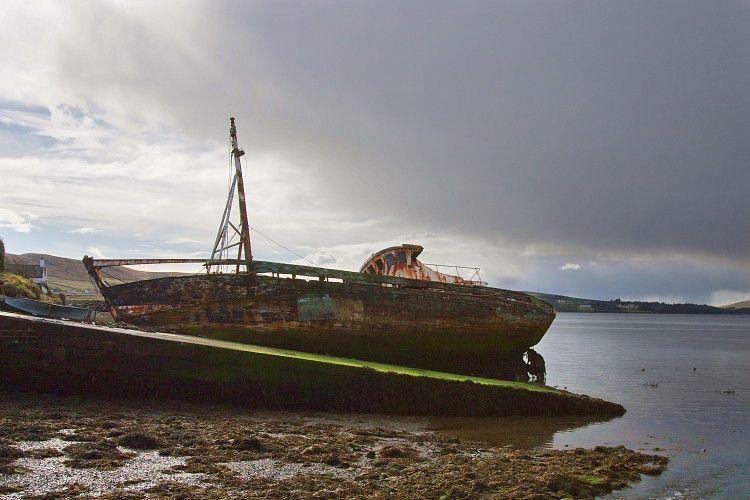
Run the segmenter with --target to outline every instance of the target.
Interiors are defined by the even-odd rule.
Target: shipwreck
[[[95,259],[85,255],[83,262],[115,320],[184,334],[265,346],[480,376],[507,377],[506,360],[516,358],[540,341],[556,316],[551,305],[525,293],[489,287],[476,272],[471,278],[445,274],[419,261],[422,246],[404,245],[388,248],[372,255],[357,272],[258,260],[253,259],[241,161],[244,151],[239,149],[235,121],[230,118],[230,140],[234,169],[227,199],[210,259]],[[115,284],[107,282],[108,267],[168,263],[202,263],[206,273]],[[234,224],[231,216],[236,197],[240,223]]]

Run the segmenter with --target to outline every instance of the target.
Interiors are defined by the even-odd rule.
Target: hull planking
[[[340,281],[325,279],[308,280],[256,274],[210,274],[156,279],[105,287],[101,290],[116,319],[139,325],[213,338],[432,369],[486,376],[504,376],[503,359],[525,351],[540,341],[555,317],[551,306],[527,294],[491,288],[432,283],[416,280],[341,272],[354,275]]]

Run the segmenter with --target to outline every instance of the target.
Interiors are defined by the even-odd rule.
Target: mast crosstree
[[[237,247],[235,272],[239,272],[241,266],[245,265],[245,271],[250,271],[250,265],[253,259],[251,245],[243,178],[240,158],[246,153],[238,147],[237,133],[234,116],[230,120],[230,135],[232,151],[231,152],[234,164],[234,171],[229,189],[227,201],[211,255],[211,260],[233,259],[229,252]],[[239,219],[239,229],[231,220],[232,207],[235,193],[238,199]],[[208,264],[206,272],[222,272],[224,266]]]

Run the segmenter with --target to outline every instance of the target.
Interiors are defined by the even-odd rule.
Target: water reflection
[[[591,416],[568,416],[566,417],[510,417],[488,418],[450,417],[429,419],[424,426],[429,430],[459,438],[485,442],[494,446],[507,446],[518,448],[551,447],[556,434],[611,420],[613,417]],[[546,365],[544,357],[532,348],[523,353],[511,355],[498,363],[498,378],[509,380],[524,381],[544,384],[546,380]]]
[[[590,425],[610,421],[613,417],[589,416],[570,416],[568,417],[516,417],[482,418],[457,417],[451,418],[434,418],[426,425],[427,429],[448,436],[475,441],[482,441],[494,446],[506,446],[517,448],[551,447],[556,433],[567,432]]]

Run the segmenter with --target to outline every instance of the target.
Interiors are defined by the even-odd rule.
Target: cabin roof
[[[412,258],[416,258],[423,250],[422,246],[414,244],[402,244],[400,245],[392,246],[381,250],[377,252],[372,254],[364,264],[360,267],[360,272],[364,272],[364,271],[373,261],[382,256],[392,253],[396,251],[408,251],[412,256]]]

